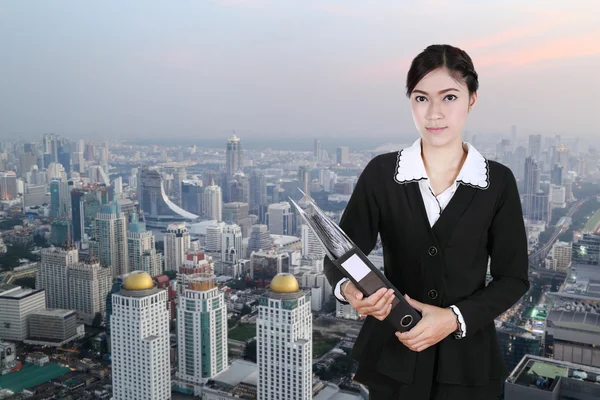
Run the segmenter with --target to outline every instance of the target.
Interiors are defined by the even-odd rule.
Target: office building
[[[257,362],[259,371],[258,392],[258,399],[312,400],[312,319],[310,295],[301,291],[295,277],[290,274],[280,274],[273,279],[267,292],[258,299],[257,338]],[[272,329],[275,325],[279,329]]]
[[[204,192],[204,199],[203,203],[204,207],[204,216],[209,219],[213,219],[217,221],[222,221],[222,205],[223,201],[221,188],[212,182],[210,186],[205,187]]]
[[[112,268],[105,266],[101,266],[99,262],[95,260],[84,260],[70,267],[68,275],[69,309],[77,311],[78,319],[91,326],[98,314],[104,316],[106,309],[106,297],[110,292],[112,284]]]
[[[46,292],[42,289],[35,290],[7,284],[0,284],[0,337],[3,340],[18,341],[24,341],[29,335],[29,323],[31,316],[35,311],[46,308]]]
[[[343,165],[349,163],[349,148],[347,147],[340,147],[336,149],[336,160],[337,164]]]
[[[144,222],[139,221],[137,213],[133,213],[132,218],[127,235],[128,244],[129,270],[144,271],[148,273],[153,277],[160,275],[163,271],[163,259],[162,254],[157,252],[155,246],[155,238],[152,232],[147,230]]]
[[[9,171],[7,172],[0,172],[0,200],[11,200],[16,198],[18,193],[17,186],[17,179],[15,171]]]
[[[253,225],[251,229],[247,252],[247,257],[250,257],[251,252],[257,252],[261,250],[267,251],[273,249],[274,245],[267,225],[262,225]]]
[[[322,152],[321,141],[318,139],[314,139],[314,150],[313,155],[315,159],[315,161],[319,162],[322,161]]]
[[[202,395],[202,385],[228,367],[227,310],[223,292],[219,290],[214,281],[215,275],[209,271],[205,273],[196,273],[189,277],[184,286],[182,295],[178,299],[177,316],[178,328],[178,374],[179,384],[194,390],[194,395]]]
[[[267,197],[267,192],[266,181],[263,170],[253,170],[250,176],[250,191],[249,208],[254,214],[258,214],[258,210],[260,206],[265,206],[268,204]]]
[[[112,277],[114,277],[125,274],[129,271],[128,264],[128,250],[126,220],[125,214],[121,210],[119,203],[115,200],[110,204],[103,205],[101,211],[96,216],[93,238],[90,242],[90,248],[103,266],[112,266]]]
[[[224,228],[226,224],[223,222],[218,222],[212,224],[208,226],[206,231],[205,250],[212,252],[216,252],[221,251],[222,243],[222,235]]]
[[[242,156],[242,147],[241,140],[237,136],[233,135],[227,142],[226,153],[226,170],[227,180],[230,181],[237,172],[243,167]]]
[[[529,355],[542,355],[542,335],[532,333],[522,327],[513,325],[506,323],[499,323],[496,329],[498,339],[505,363],[510,372],[517,366],[524,356]]]
[[[250,254],[250,278],[261,282],[265,285],[273,279],[277,274],[284,273],[289,273],[290,261],[288,253],[284,252],[279,253],[275,251],[258,251]]]
[[[292,235],[295,231],[295,215],[292,211],[289,202],[279,202],[281,203],[270,204],[268,207],[268,211],[266,217],[268,228],[271,234],[278,235]]]
[[[243,242],[241,228],[237,225],[234,224],[230,225],[224,225],[221,240],[221,261],[232,264],[237,263],[239,259],[243,258]]]
[[[591,400],[600,398],[600,368],[587,366],[575,363],[549,359],[538,356],[526,355],[508,377],[504,386],[504,400],[554,400],[558,399],[573,400]]]
[[[194,214],[198,215],[202,215],[203,206],[204,188],[201,181],[182,181],[182,208],[187,211]]]
[[[67,247],[63,248],[55,247],[42,249],[41,254],[41,261],[36,273],[36,289],[45,289],[48,308],[70,309],[68,283],[69,285],[69,270],[79,262],[79,257],[78,250],[73,247]]]
[[[55,179],[50,183],[50,193],[51,197],[50,212],[50,216],[54,218],[70,218],[71,205],[70,196],[70,189],[68,183]]]
[[[77,324],[77,316],[75,311],[66,309],[44,309],[33,312],[30,319],[30,334],[27,342],[48,343],[46,344],[58,346],[77,339],[81,336],[81,326]]]
[[[541,161],[541,135],[529,135],[529,157],[531,157],[537,161]]]
[[[184,223],[180,223],[176,224],[170,224],[164,236],[165,241],[165,271],[177,271],[179,266],[182,265],[183,261],[185,258],[185,253],[190,249],[190,234]]]
[[[546,263],[546,268],[560,271],[564,271],[571,265],[572,257],[572,247],[571,243],[558,241],[552,246],[551,257],[547,258]]]
[[[164,400],[171,399],[171,371],[169,353],[169,311],[167,307],[167,290],[158,289],[150,276],[145,272],[134,271],[126,277],[119,293],[112,294],[111,336],[112,358],[112,385],[114,400]]]
[[[572,243],[572,258],[573,264],[577,264],[600,265],[600,235],[584,233],[581,238]]]

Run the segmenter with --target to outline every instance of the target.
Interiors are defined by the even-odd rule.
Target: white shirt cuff
[[[348,303],[347,300],[345,300],[341,293],[341,288],[342,284],[349,280],[348,278],[342,278],[337,284],[334,290],[334,295],[339,301],[344,303]]]
[[[463,338],[466,336],[466,324],[462,314],[457,306],[453,305],[450,306],[450,307],[456,316],[459,324],[459,332],[454,333],[454,337],[458,339]]]

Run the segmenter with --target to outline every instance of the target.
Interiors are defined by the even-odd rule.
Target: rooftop
[[[600,391],[600,368],[599,368],[539,357],[539,356],[526,355],[508,377],[506,382],[511,384],[533,388],[540,390],[553,392],[557,390],[557,386],[560,380],[566,381],[560,386],[569,386],[570,391],[577,390],[588,393],[592,390],[595,391]],[[576,381],[583,382],[586,384],[574,386],[567,381]]]
[[[75,310],[59,309],[41,309],[43,310],[38,310],[33,313],[33,314],[37,315],[48,316],[59,317],[63,318],[72,315],[70,314],[75,314]]]

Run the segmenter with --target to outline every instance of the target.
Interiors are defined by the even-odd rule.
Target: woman
[[[495,399],[500,394],[503,380],[508,374],[497,340],[494,320],[522,297],[529,289],[527,243],[520,201],[514,176],[508,168],[496,162],[487,160],[471,145],[462,141],[461,134],[467,118],[477,102],[478,77],[470,58],[463,50],[447,45],[431,45],[414,59],[407,76],[407,91],[415,124],[420,137],[413,145],[398,152],[379,155],[369,162],[362,173],[339,224],[366,255],[372,250],[379,234],[383,245],[385,274],[392,283],[424,317],[409,332],[397,333],[385,319],[391,307],[392,291],[383,289],[366,299],[326,258],[325,271],[339,301],[349,303],[361,314],[367,316],[352,352],[359,365],[355,378],[369,387],[370,398],[375,400],[398,399],[415,400],[436,399]],[[488,259],[493,280],[485,286]]]

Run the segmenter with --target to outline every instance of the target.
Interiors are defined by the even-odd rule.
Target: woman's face
[[[457,82],[448,72],[447,68],[440,68],[430,72],[421,79],[412,92],[410,97],[413,119],[423,141],[432,146],[441,147],[453,144],[457,142],[462,143],[462,131],[468,115],[476,100],[478,94],[469,95],[468,89],[464,81],[460,80]]]

